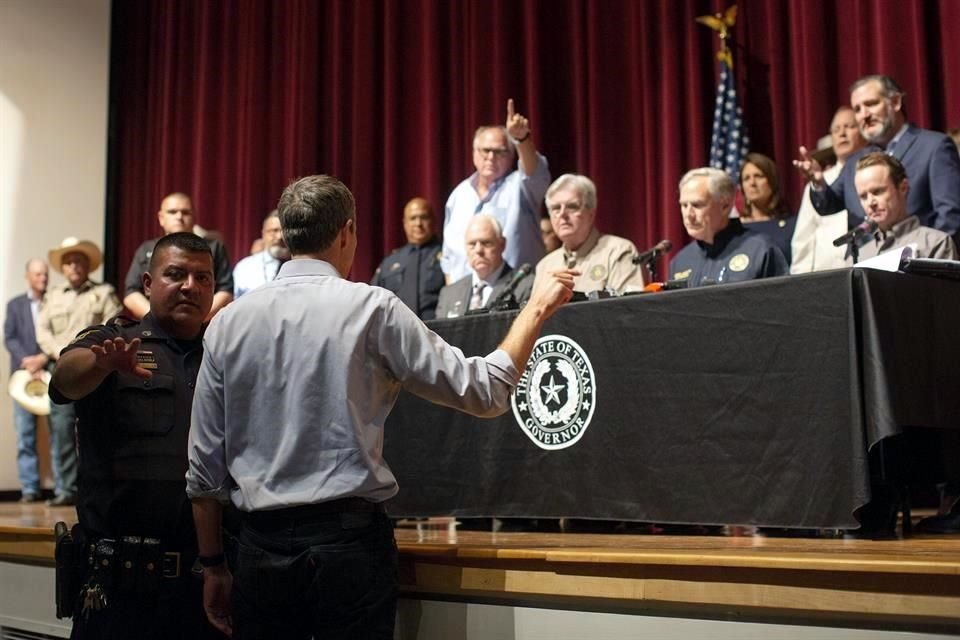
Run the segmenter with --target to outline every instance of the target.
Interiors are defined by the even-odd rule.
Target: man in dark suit
[[[860,79],[851,86],[851,104],[862,135],[868,142],[868,146],[850,157],[839,177],[829,186],[823,178],[823,170],[804,147],[800,147],[801,158],[793,163],[811,184],[810,199],[818,214],[828,215],[846,208],[850,215],[851,226],[863,220],[864,214],[854,183],[856,161],[868,152],[883,151],[896,157],[905,168],[910,186],[907,209],[917,217],[922,225],[938,229],[956,237],[960,234],[960,156],[950,138],[941,133],[919,128],[907,122],[903,92],[890,77],[882,75],[870,75]]]
[[[436,318],[446,318],[462,316],[468,311],[491,307],[516,276],[512,267],[503,260],[503,252],[507,244],[498,221],[491,215],[481,214],[472,217],[465,234],[465,247],[471,274],[440,289]],[[519,281],[512,294],[518,303],[524,303],[530,296],[533,278],[526,277]]]
[[[49,359],[42,351],[37,343],[35,326],[41,302],[46,290],[48,279],[48,267],[43,260],[35,258],[28,261],[26,269],[27,292],[10,300],[7,305],[4,327],[4,343],[11,356],[11,371],[26,369],[37,379],[42,375]],[[14,404],[14,423],[17,434],[17,457],[18,473],[21,486],[21,502],[35,502],[39,500],[41,490],[36,446],[37,442],[37,417],[18,404]]]

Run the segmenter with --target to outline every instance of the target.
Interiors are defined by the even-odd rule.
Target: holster
[[[63,521],[56,523],[54,530],[55,536],[55,581],[56,615],[58,619],[71,618],[73,615],[87,567],[85,544],[82,531],[76,524],[71,532]]]

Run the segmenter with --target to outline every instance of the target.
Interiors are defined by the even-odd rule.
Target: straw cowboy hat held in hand
[[[49,263],[53,269],[60,271],[63,257],[68,254],[73,253],[80,253],[85,255],[89,261],[89,271],[94,271],[100,266],[102,259],[102,255],[100,250],[94,243],[84,240],[79,240],[74,237],[65,238],[59,247],[49,251],[48,258]]]
[[[11,397],[22,407],[34,415],[50,415],[50,403],[48,393],[48,388],[51,377],[50,372],[42,371],[39,379],[34,379],[31,373],[25,369],[20,369],[12,374],[8,386],[8,391]]]

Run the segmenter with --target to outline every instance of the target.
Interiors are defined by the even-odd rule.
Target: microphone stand
[[[849,239],[848,242],[849,251],[854,265],[858,264],[859,256],[859,250],[858,239],[854,236]]]

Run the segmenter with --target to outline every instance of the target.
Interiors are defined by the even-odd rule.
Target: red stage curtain
[[[693,17],[723,9],[721,0],[356,0],[116,0],[114,7],[111,144],[112,264],[115,279],[122,278],[137,243],[159,232],[154,214],[164,193],[177,190],[193,194],[198,224],[222,232],[234,262],[244,255],[289,179],[318,171],[335,175],[351,187],[357,199],[361,240],[352,277],[366,280],[384,253],[403,243],[399,214],[404,201],[419,194],[433,201],[440,223],[446,195],[472,170],[470,140],[477,124],[503,122],[507,97],[530,119],[538,148],[548,157],[554,177],[571,170],[592,176],[599,190],[598,224],[602,230],[630,237],[641,249],[666,236],[678,247],[686,241],[676,203],[676,183],[685,170],[706,163],[715,88],[715,37]],[[960,123],[960,88],[944,79],[960,77],[960,45],[950,26],[960,24],[960,3],[886,0],[740,0],[740,18],[735,31],[735,70],[754,149],[774,156],[785,175],[789,200],[796,204],[802,186],[789,165],[798,144],[811,144],[825,132],[834,107],[848,100],[847,85],[864,72],[888,72],[905,86],[911,120],[934,129]]]

